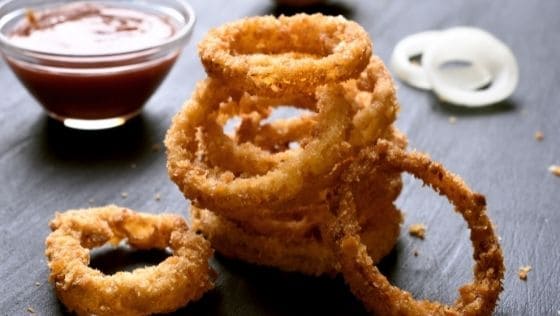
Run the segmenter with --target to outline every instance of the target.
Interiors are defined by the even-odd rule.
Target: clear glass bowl
[[[0,48],[4,59],[22,83],[43,107],[49,115],[69,127],[79,129],[104,129],[122,125],[129,119],[140,113],[145,103],[157,89],[174,64],[191,35],[195,21],[194,11],[184,0],[85,0],[80,3],[92,3],[123,8],[156,14],[172,22],[175,27],[175,33],[170,37],[154,45],[128,51],[124,50],[117,53],[77,54],[60,54],[31,49],[17,44],[9,37],[15,26],[25,17],[29,9],[38,12],[78,1],[58,0],[9,0],[0,3]]]

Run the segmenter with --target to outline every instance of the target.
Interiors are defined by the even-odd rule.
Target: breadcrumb
[[[416,250],[414,250],[413,254],[416,258],[419,254],[420,253]]]
[[[560,166],[558,165],[551,165],[548,169],[553,175],[558,176],[560,177]]]
[[[126,192],[122,192],[121,195],[122,198],[124,199],[128,197],[128,193]]]
[[[156,201],[160,201],[161,200],[161,196],[160,193],[156,193],[154,196],[154,198]]]
[[[131,169],[134,169],[138,166],[134,163],[133,163],[130,165]]]
[[[29,8],[26,12],[26,17],[28,21],[34,29],[35,28],[39,28],[38,23],[36,15],[34,11],[30,9]]]
[[[31,307],[27,307],[27,312],[31,314],[35,314],[35,310]]]
[[[409,230],[409,234],[414,237],[422,239],[426,238],[425,237],[426,230],[426,226],[424,224],[416,223],[418,224],[414,224],[410,225]]]
[[[518,275],[521,280],[527,280],[528,271],[529,273],[532,269],[532,267],[528,265],[526,266],[522,266],[519,268]]]
[[[457,118],[454,116],[450,116],[448,120],[450,124],[455,124],[457,122]]]
[[[535,140],[540,141],[542,141],[544,138],[544,133],[541,131],[536,131],[534,135]]]
[[[42,284],[39,282],[35,282],[35,286],[38,287]]]

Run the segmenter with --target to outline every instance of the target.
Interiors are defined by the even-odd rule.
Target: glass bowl
[[[183,0],[85,0],[80,1],[56,0],[9,0],[0,3],[0,49],[4,59],[21,82],[42,106],[51,117],[72,128],[93,130],[110,128],[124,124],[128,120],[140,113],[144,105],[157,89],[174,64],[191,35],[195,21],[194,10]],[[123,48],[116,52],[94,51],[90,53],[85,49],[79,52],[69,53],[55,52],[22,44],[14,40],[13,35],[17,26],[25,19],[29,18],[29,10],[36,12],[58,8],[69,4],[91,4],[129,10],[134,10],[160,17],[173,25],[174,32],[168,37],[144,47],[135,47],[129,50]]]

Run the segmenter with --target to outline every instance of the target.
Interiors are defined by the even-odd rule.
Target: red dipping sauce
[[[175,18],[161,13],[130,6],[84,2],[79,2],[40,10],[30,10],[16,22],[7,34],[8,43],[24,51],[24,55],[4,54],[5,59],[21,82],[42,105],[51,117],[61,121],[67,126],[82,129],[102,129],[120,125],[140,112],[143,106],[162,82],[180,54],[182,45],[171,45],[181,26]]]

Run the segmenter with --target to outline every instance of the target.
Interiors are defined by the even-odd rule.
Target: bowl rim
[[[192,32],[196,21],[196,16],[193,8],[186,0],[173,0],[181,6],[185,11],[187,20],[174,35],[160,43],[146,46],[138,49],[128,50],[116,53],[86,54],[67,54],[47,52],[24,47],[11,43],[10,38],[0,31],[0,49],[5,53],[10,53],[11,57],[16,57],[22,55],[32,56],[36,58],[57,59],[63,59],[68,60],[77,59],[82,60],[105,59],[110,58],[125,59],[129,56],[137,57],[146,54],[152,54],[155,50],[159,51],[163,50],[167,50],[180,44],[187,39]],[[0,28],[13,19],[15,14],[19,12],[22,8],[7,12],[4,16],[0,16]],[[19,0],[4,0],[0,2],[0,11],[6,6],[15,2],[19,2]],[[151,1],[146,1],[131,1],[127,2],[117,1],[120,3],[129,3],[139,2],[151,6],[156,5]],[[115,0],[77,0],[84,2],[91,2],[110,3]],[[54,5],[59,0],[54,0]],[[66,2],[60,2],[61,5]]]

